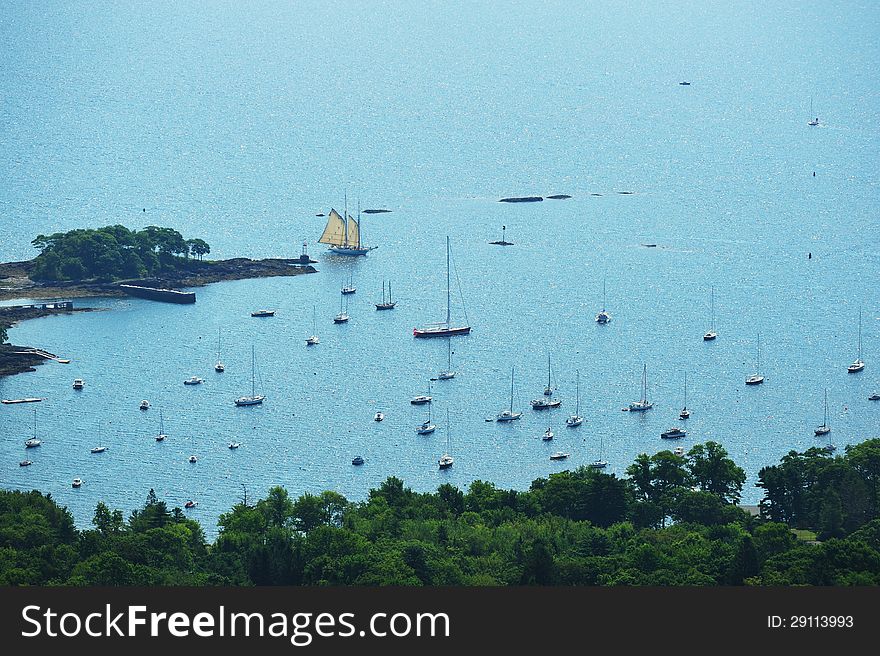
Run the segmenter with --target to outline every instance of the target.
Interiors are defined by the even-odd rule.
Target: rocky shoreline
[[[35,282],[28,277],[33,268],[33,260],[21,262],[0,263],[0,301],[20,298],[43,299],[97,297],[120,297],[126,294],[117,287],[121,283],[172,288],[183,287],[197,287],[220,281],[282,276],[293,276],[317,271],[312,265],[302,263],[301,258],[291,259],[272,258],[259,260],[244,258],[235,258],[227,260],[207,261],[191,261],[186,269],[173,272],[158,278],[122,280],[111,282],[85,281],[65,282]]]

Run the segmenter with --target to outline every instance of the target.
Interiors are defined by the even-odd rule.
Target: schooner
[[[377,246],[364,246],[361,241],[360,214],[359,209],[357,221],[349,215],[346,208],[345,212],[346,219],[331,208],[324,231],[318,241],[330,246],[328,252],[341,255],[360,256],[365,255]]]

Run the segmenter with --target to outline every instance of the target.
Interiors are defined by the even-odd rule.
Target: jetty
[[[196,302],[196,296],[194,292],[186,292],[172,289],[158,288],[144,286],[125,284],[120,284],[119,288],[129,295],[150,300],[182,304],[191,304]]]

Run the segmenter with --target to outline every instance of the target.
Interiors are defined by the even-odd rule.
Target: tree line
[[[446,483],[430,494],[415,492],[394,476],[387,479],[359,503],[332,491],[291,497],[283,487],[273,487],[257,502],[240,502],[219,518],[217,539],[209,543],[200,524],[179,508],[170,508],[151,489],[143,506],[128,516],[99,502],[90,529],[77,530],[70,513],[41,492],[0,491],[0,585],[409,585],[880,585],[880,519],[877,515],[877,475],[880,470],[880,439],[850,447],[836,456],[817,450],[787,454],[778,465],[762,469],[759,484],[765,491],[760,517],[737,507],[746,475],[714,441],[695,446],[683,457],[667,451],[639,456],[622,477],[583,467],[536,479],[526,491],[506,490],[484,481],[473,481],[465,491]],[[820,540],[800,540],[791,529],[811,528]]]
[[[94,229],[78,229],[63,233],[37,236],[31,244],[41,252],[35,259],[30,278],[39,281],[67,281],[128,279],[159,275],[186,267],[192,256],[200,260],[211,251],[209,244],[201,239],[186,239],[176,230],[166,227],[150,226],[133,231],[120,224]]]

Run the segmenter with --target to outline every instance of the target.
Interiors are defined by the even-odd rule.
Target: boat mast
[[[711,289],[711,329],[714,333],[715,329],[715,325],[714,304],[714,285]]]
[[[827,427],[827,387],[825,390],[824,410],[824,414],[823,427]]]
[[[858,361],[861,361],[861,356],[862,340],[861,336],[862,318],[862,312],[860,308],[859,317],[858,340]]]
[[[450,278],[450,255],[449,248],[450,250],[449,236],[447,236],[447,273],[447,309],[446,322],[447,330],[450,326],[451,314],[451,301]]]
[[[358,235],[357,248],[360,249],[361,247],[361,217],[360,201],[358,197],[358,215],[357,213],[358,219],[357,223],[358,225]]]
[[[343,222],[344,224],[344,243],[343,247],[348,248],[348,224],[347,201],[347,189],[344,198],[345,198],[344,202],[345,206],[344,210],[345,214]]]
[[[647,401],[646,386],[647,388],[646,375],[646,363],[643,367],[642,393],[642,401],[645,402]]]
[[[687,405],[687,375],[685,372],[684,377],[684,404],[683,408],[686,409]]]
[[[579,416],[579,370],[577,370],[576,394],[576,407],[575,416]]]
[[[603,277],[603,306],[602,311],[605,312],[606,310],[606,281]]]
[[[513,404],[514,382],[514,369],[512,366],[511,377],[511,381],[510,404],[510,410],[511,416],[513,413]]]
[[[252,343],[252,398],[255,397],[255,347]]]

